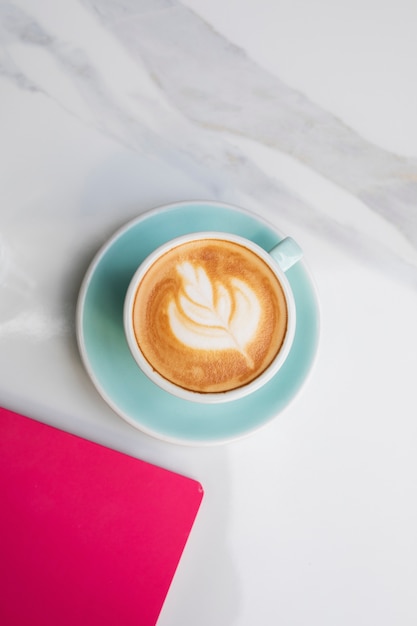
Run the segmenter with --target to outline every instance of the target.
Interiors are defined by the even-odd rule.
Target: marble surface
[[[416,624],[417,542],[416,372],[417,368],[417,85],[415,78],[417,4],[411,0],[354,0],[350,3],[235,0],[84,0],[55,3],[50,0],[0,1],[0,403],[71,432],[197,478],[205,487],[205,499],[159,621],[160,626],[282,624],[286,626],[374,624],[410,626]],[[197,198],[229,202],[251,211],[300,241],[317,284],[321,305],[321,342],[316,366],[300,397],[270,425],[241,441],[209,448],[176,446],[146,436],[122,421],[101,399],[82,367],[75,339],[75,306],[80,283],[97,249],[121,226],[144,211],[166,203]]]

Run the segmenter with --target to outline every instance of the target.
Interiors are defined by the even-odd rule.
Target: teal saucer
[[[259,390],[242,399],[215,405],[196,404],[175,397],[160,389],[141,372],[130,353],[124,334],[123,323],[123,307],[126,290],[137,267],[154,249],[172,238],[191,232],[216,230],[232,233],[248,238],[268,251],[284,237],[269,225],[250,213],[225,204],[201,201],[172,204],[146,213],[119,230],[97,254],[84,278],[79,297],[77,311],[77,337],[82,358],[87,371],[99,393],[113,410],[133,426],[150,435],[174,443],[203,445],[223,443],[251,433],[272,420],[294,399],[306,380],[315,360],[319,336],[319,308],[315,290],[304,260],[300,261],[287,272],[297,306],[297,327],[294,342],[287,360],[275,377]]]

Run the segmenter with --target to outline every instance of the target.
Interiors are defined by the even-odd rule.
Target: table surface
[[[16,0],[0,4],[0,404],[61,428],[198,479],[205,487],[205,500],[159,620],[160,626],[281,624],[287,626],[374,624],[411,626],[417,623],[416,457],[417,285],[417,84],[415,77],[417,4],[411,0],[353,0],[349,3],[215,0],[70,0],[64,2]],[[95,253],[119,227],[149,209],[168,203],[196,198],[227,202],[247,209],[300,242],[316,282],[321,305],[321,341],[316,366],[298,398],[270,424],[249,437],[222,446],[186,447],[154,439],[128,425],[102,400],[83,368],[75,339],[75,307],[80,284]]]

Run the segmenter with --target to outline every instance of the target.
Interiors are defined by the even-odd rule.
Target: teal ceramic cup
[[[213,404],[234,401],[249,395],[263,387],[279,370],[285,362],[290,352],[295,335],[297,314],[295,301],[291,286],[285,273],[304,256],[301,249],[291,237],[286,237],[270,250],[266,251],[255,243],[243,237],[222,232],[205,231],[180,236],[165,243],[150,254],[139,266],[131,279],[124,302],[124,331],[130,351],[138,367],[152,382],[165,391],[181,399],[202,404]],[[286,329],[280,348],[268,366],[255,378],[246,384],[224,391],[202,392],[187,388],[160,374],[147,358],[138,343],[134,320],[134,308],[137,295],[145,277],[160,259],[177,248],[189,243],[201,242],[205,240],[216,240],[241,246],[251,252],[266,264],[279,283],[285,298],[287,317]],[[253,321],[251,314],[241,319],[240,325],[243,329],[243,334]],[[207,350],[210,350],[210,344],[206,342]],[[191,307],[197,308],[191,303]]]

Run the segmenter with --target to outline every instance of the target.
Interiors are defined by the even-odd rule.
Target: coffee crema
[[[241,387],[253,381],[270,365],[280,350],[286,335],[288,315],[284,291],[277,277],[267,263],[253,251],[238,243],[219,239],[201,239],[180,244],[160,256],[146,272],[137,288],[132,309],[133,330],[139,349],[152,368],[168,381],[188,390],[203,393],[224,392]]]

